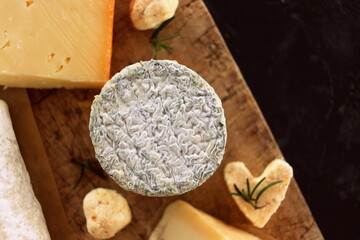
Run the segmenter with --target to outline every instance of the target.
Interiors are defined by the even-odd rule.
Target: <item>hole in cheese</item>
[[[64,66],[62,65],[61,65],[57,68],[56,72],[59,72],[63,70]]]
[[[33,0],[29,0],[27,1],[26,2],[26,7],[28,7],[34,3],[34,1]]]
[[[10,47],[11,45],[11,43],[9,39],[0,49],[1,50],[2,50],[7,47]]]

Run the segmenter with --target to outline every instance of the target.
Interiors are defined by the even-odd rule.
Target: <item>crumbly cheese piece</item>
[[[132,0],[130,4],[130,16],[133,24],[136,29],[141,30],[155,29],[161,25],[165,21],[169,19],[174,16],[180,0]]]
[[[101,88],[109,78],[112,47],[112,41],[114,6],[114,0],[104,0],[98,1],[86,0],[1,0],[0,9],[0,84],[12,87],[24,87],[43,88],[64,87],[68,88],[77,87],[88,87]]]
[[[87,228],[90,234],[94,237],[101,239],[105,239],[113,237],[116,233],[122,229],[130,223],[132,217],[130,208],[127,201],[124,197],[113,190],[101,188],[96,188],[88,193],[85,197],[83,201],[83,207],[86,219],[87,224]]]
[[[188,68],[174,61],[164,60],[153,60],[134,64],[125,68],[106,83],[100,94],[96,96],[91,109],[90,120],[90,134],[95,150],[96,156],[104,170],[123,188],[146,196],[168,196],[181,194],[197,187],[210,177],[220,164],[224,153],[226,138],[226,132],[224,112],[219,98],[212,87],[196,73]]]
[[[34,194],[28,173],[24,164],[13,129],[7,105],[4,101],[0,100],[0,240],[7,240],[23,239],[30,240],[50,240],[50,238],[41,207]]]
[[[166,209],[160,221],[149,238],[149,240],[188,240],[192,239],[201,240],[260,240],[260,239],[244,231],[225,224],[219,220],[195,208],[189,204],[181,200],[177,200],[169,205]]]
[[[270,218],[277,210],[285,196],[291,179],[293,175],[292,167],[285,161],[281,159],[276,159],[270,163],[259,177],[253,177],[253,176],[243,162],[232,162],[227,165],[224,170],[224,175],[226,183],[230,192],[236,192],[234,185],[235,183],[239,189],[243,188],[246,189],[246,179],[249,179],[250,186],[254,187],[262,178],[266,177],[264,181],[256,191],[255,190],[254,197],[265,186],[273,182],[281,180],[281,183],[275,185],[266,190],[261,196],[257,205],[265,207],[258,209],[256,209],[247,202],[238,196],[232,196],[239,208],[252,223],[255,226],[261,228],[268,222]]]

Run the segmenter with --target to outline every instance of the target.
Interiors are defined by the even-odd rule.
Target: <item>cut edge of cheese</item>
[[[199,210],[182,200],[178,200],[168,205],[166,208],[162,218],[154,230],[149,239],[150,240],[186,240],[190,239],[203,240],[261,240],[257,237],[244,231],[228,225],[217,219]]]
[[[105,39],[105,43],[108,47],[107,51],[106,52],[106,56],[104,64],[104,66],[107,71],[105,71],[102,80],[98,80],[100,81],[107,80],[103,82],[106,83],[105,82],[110,79],[111,67],[112,53],[113,47],[112,42],[113,44],[113,31],[114,25],[115,5],[115,0],[107,0],[108,2],[108,16],[107,21],[108,19]],[[103,85],[104,84],[100,85],[103,86]]]
[[[100,89],[108,80],[91,80],[93,81],[86,80],[76,79],[78,80],[63,78],[59,78],[43,75],[36,75],[16,74],[4,72],[0,72],[0,85],[3,85],[5,87],[11,87],[34,88],[39,88],[37,89],[46,88],[91,88]],[[21,82],[21,84],[18,83]]]

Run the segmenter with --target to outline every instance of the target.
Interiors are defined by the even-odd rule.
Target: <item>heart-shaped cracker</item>
[[[275,213],[285,196],[291,179],[293,175],[292,167],[284,160],[276,159],[270,163],[259,177],[254,177],[250,172],[243,162],[232,162],[227,165],[224,170],[224,175],[226,183],[230,192],[236,192],[234,184],[240,189],[247,189],[247,179],[249,179],[251,189],[253,189],[259,181],[265,177],[265,179],[257,189],[253,196],[256,197],[260,190],[271,183],[281,180],[281,182],[267,189],[261,196],[258,202],[258,206],[265,206],[259,209],[256,209],[249,203],[245,201],[242,197],[233,195],[235,201],[239,208],[252,223],[255,226],[261,228],[268,222],[273,213]]]

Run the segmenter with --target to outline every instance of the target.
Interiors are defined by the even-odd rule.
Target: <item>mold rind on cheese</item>
[[[96,156],[104,170],[123,188],[148,196],[168,196],[181,194],[196,188],[211,176],[220,164],[223,156],[226,142],[226,127],[224,113],[220,100],[212,87],[194,71],[174,61],[164,60],[152,60],[134,64],[125,68],[104,85],[100,95],[96,96],[91,109],[90,120],[90,134],[95,150]]]

